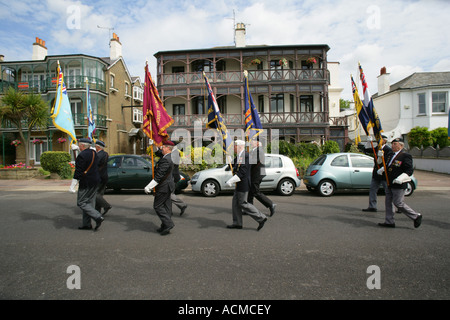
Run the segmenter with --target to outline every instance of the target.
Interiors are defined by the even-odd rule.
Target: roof
[[[390,86],[390,90],[384,94],[390,93],[397,90],[405,90],[436,86],[450,86],[450,72],[417,72]],[[373,96],[378,98],[378,92]]]
[[[303,44],[304,45],[246,45],[245,47],[227,46],[221,46],[209,48],[199,49],[170,50],[164,51],[160,51],[154,54],[155,58],[162,54],[173,53],[197,52],[214,51],[222,51],[220,50],[229,51],[252,51],[260,49],[260,50],[275,49],[292,49],[297,48],[308,49],[321,49],[325,48],[327,52],[331,48],[325,44],[311,44],[307,45]]]

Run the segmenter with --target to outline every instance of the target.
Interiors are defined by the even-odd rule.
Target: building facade
[[[77,138],[88,137],[87,110],[87,87],[89,87],[90,101],[94,114],[96,129],[95,138],[105,141],[109,153],[139,153],[142,139],[139,129],[142,123],[142,109],[129,107],[142,103],[143,88],[139,78],[131,78],[121,52],[121,43],[115,33],[110,42],[110,57],[103,58],[80,54],[60,55],[47,55],[47,49],[43,40],[37,38],[33,46],[33,55],[31,61],[8,61],[0,60],[1,75],[0,80],[0,95],[4,94],[10,87],[25,93],[32,92],[40,94],[43,99],[48,102],[49,110],[53,106],[56,94],[57,66],[59,62],[64,75],[64,79],[70,102]],[[31,136],[26,138],[31,147],[30,158],[35,164],[39,164],[40,156],[43,152],[50,150],[57,151],[69,151],[69,137],[55,127],[49,117],[48,127],[43,130],[34,130]],[[18,129],[8,123],[1,123],[3,145],[7,142],[18,138]],[[15,162],[25,162],[24,148],[20,146],[15,149]],[[7,157],[3,148],[3,164]],[[35,139],[39,139],[42,143],[34,144]]]
[[[174,120],[174,124],[168,129],[169,133],[181,128],[194,132],[194,125],[206,126],[208,109],[207,92],[203,75],[203,71],[209,80],[227,128],[236,130],[244,128],[244,70],[248,70],[249,89],[260,116],[263,127],[267,132],[269,142],[277,134],[280,140],[295,142],[323,142],[330,139],[337,141],[342,149],[348,141],[346,118],[339,117],[339,97],[342,90],[337,83],[331,84],[331,79],[338,80],[330,75],[330,66],[327,59],[328,45],[249,46],[245,44],[245,25],[237,24],[236,29],[235,46],[203,49],[168,51],[160,51],[154,55],[157,60],[157,87],[166,109]],[[338,72],[339,64],[333,63],[331,67]]]

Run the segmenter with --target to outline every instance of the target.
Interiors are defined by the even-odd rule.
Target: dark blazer
[[[172,164],[174,165],[173,170],[173,177],[175,185],[178,181],[180,181],[181,180],[179,168],[179,165],[175,163]],[[172,154],[175,152],[179,152],[177,149],[176,151],[171,151],[173,152],[169,154],[172,160]],[[173,160],[171,161],[173,162]]]
[[[413,160],[411,155],[402,149],[393,160],[389,167],[388,165],[391,159],[388,159],[386,164],[387,168],[388,175],[389,187],[399,189],[406,189],[407,187],[406,183],[401,184],[394,184],[393,181],[399,176],[403,173],[405,173],[411,176],[414,170],[413,165]],[[392,153],[391,158],[395,155]]]
[[[103,150],[99,150],[101,151],[97,152],[98,162],[99,173],[100,177],[101,183],[105,183],[108,181],[107,164],[109,156],[109,154]]]
[[[383,167],[383,163],[379,164],[377,164],[377,162],[374,156],[374,166],[372,176],[373,178],[378,179],[386,180],[386,176],[384,172],[383,175],[379,176],[377,172],[378,170],[379,169]],[[383,145],[382,150],[384,154],[384,157],[386,165],[388,164],[388,159],[390,159],[393,153],[392,148],[387,145]]]
[[[167,154],[164,156],[162,156],[156,164],[155,169],[155,175],[153,179],[158,183],[155,189],[156,192],[167,193],[167,192],[171,193],[175,190],[175,186],[173,174],[173,169],[174,165],[171,158],[171,154]]]
[[[247,192],[250,190],[251,178],[251,174],[250,170],[251,170],[249,162],[249,155],[247,152],[243,151],[241,155],[236,157],[233,162],[233,173],[239,177],[241,181],[236,183],[236,191],[241,192]]]
[[[98,157],[96,151],[88,148],[79,153],[77,157],[75,162],[75,166],[74,179],[79,180],[79,187],[82,188],[90,187],[98,185],[100,181],[100,177],[98,169]],[[83,173],[87,170],[91,163],[92,165],[86,174]],[[92,163],[92,160],[94,156],[94,160]]]
[[[253,149],[250,153],[250,158],[249,156],[250,161],[251,171],[251,181],[258,181],[262,179],[266,174],[265,167],[265,157],[264,153],[260,147],[258,147]]]

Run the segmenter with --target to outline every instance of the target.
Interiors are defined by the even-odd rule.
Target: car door
[[[331,160],[329,168],[329,175],[333,177],[337,188],[351,188],[352,182],[350,171],[351,169],[349,163],[348,154],[343,154],[335,157]]]
[[[113,157],[109,157],[107,164],[108,179],[107,186],[109,188],[115,188],[119,187],[118,182],[119,184],[119,172],[121,165],[123,156],[111,156]]]
[[[263,179],[260,185],[260,188],[265,189],[267,188],[272,189],[277,187],[277,183],[281,178],[282,174],[283,164],[281,157],[273,155],[265,155],[265,167],[266,175]]]
[[[131,189],[142,189],[151,181],[152,177],[151,164],[143,159],[138,157],[133,157],[125,155],[123,159],[121,167],[118,173],[119,178],[120,182],[122,188]]]
[[[351,169],[351,174],[352,184],[353,188],[370,188],[371,179],[373,170],[374,162],[373,158],[363,155],[354,155],[350,155]]]

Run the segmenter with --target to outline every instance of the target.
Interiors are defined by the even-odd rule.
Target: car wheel
[[[280,195],[285,196],[290,196],[294,193],[295,189],[295,185],[293,181],[290,179],[284,178],[286,179],[282,179],[278,185],[277,190]]]
[[[407,189],[406,187],[405,191],[404,195],[406,196],[409,196],[413,194],[414,190],[413,184],[411,182],[407,182]]]
[[[317,188],[318,193],[322,196],[328,197],[329,196],[333,195],[335,191],[335,187],[334,183],[330,180],[324,180],[320,182]]]
[[[201,187],[202,193],[203,195],[207,197],[214,197],[218,195],[219,193],[219,185],[216,181],[212,180],[206,180],[202,185],[202,189]]]

